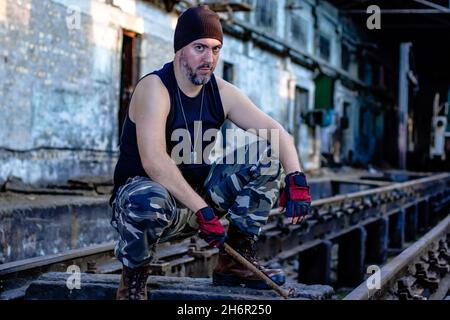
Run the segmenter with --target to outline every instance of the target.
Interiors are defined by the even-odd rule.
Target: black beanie
[[[211,38],[216,39],[223,43],[223,35],[222,28],[218,14],[211,10],[206,6],[202,6],[192,7],[183,12],[181,16],[178,19],[174,36],[174,52],[176,52],[193,41],[202,38]]]

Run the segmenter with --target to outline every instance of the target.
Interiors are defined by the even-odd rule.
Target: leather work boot
[[[149,274],[149,266],[144,266],[134,269],[128,268],[127,266],[123,265],[122,273],[120,283],[117,292],[116,296],[116,300],[147,300],[147,281]]]
[[[234,260],[231,256],[224,252],[220,252],[217,265],[213,271],[213,284],[220,286],[238,286],[243,284],[247,287],[255,289],[270,289],[270,287],[261,279],[255,274],[244,266]],[[234,249],[268,276],[276,283],[282,286],[285,282],[285,275],[282,269],[268,269],[259,264],[256,259],[256,240],[254,236],[246,234],[242,232],[232,225],[230,225],[228,233],[228,238],[226,242]]]

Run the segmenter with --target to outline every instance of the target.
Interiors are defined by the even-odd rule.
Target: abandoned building
[[[417,239],[427,236],[427,264],[432,275],[422,275],[416,263],[415,276],[422,288],[431,290],[426,298],[442,299],[448,296],[450,221],[450,43],[446,40],[450,31],[450,4],[445,0],[373,1],[371,8],[364,0],[245,0],[239,1],[150,0],[0,0],[0,219],[0,299],[45,298],[94,299],[82,290],[65,293],[65,267],[78,263],[88,283],[98,287],[99,297],[112,298],[113,292],[101,284],[108,281],[117,285],[120,269],[111,252],[116,236],[110,225],[111,209],[107,202],[119,153],[119,141],[132,93],[139,79],[173,59],[173,38],[178,17],[187,8],[204,3],[219,14],[224,34],[223,46],[215,74],[238,87],[261,109],[280,123],[294,138],[302,166],[310,178],[314,215],[303,227],[289,227],[274,208],[259,251],[260,256],[270,263],[286,268],[291,284],[300,292],[295,298],[318,299],[337,298],[339,288],[352,288],[346,299],[360,299],[366,291],[362,286],[368,265],[385,265],[388,256],[411,249],[409,261],[399,261],[405,269],[417,262]],[[162,246],[157,260],[152,266],[153,279],[164,288],[151,294],[154,299],[180,297],[176,276],[193,289],[188,294],[201,296],[207,294],[212,298],[253,299],[256,292],[236,290],[228,294],[209,288],[205,280],[217,258],[217,251],[192,238],[184,242]],[[384,292],[368,294],[373,299],[418,299],[417,288],[402,278],[395,282],[396,298]],[[266,292],[258,298],[271,299],[277,296]],[[64,251],[68,254],[66,258],[53,258]]]

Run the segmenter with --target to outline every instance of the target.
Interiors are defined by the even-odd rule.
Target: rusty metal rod
[[[290,298],[289,297],[289,291],[285,290],[278,285],[269,277],[261,271],[253,264],[247,260],[241,255],[226,243],[225,242],[224,247],[225,252],[229,254],[235,260],[243,265],[248,269],[260,277],[268,285],[273,289],[281,296],[286,299]]]

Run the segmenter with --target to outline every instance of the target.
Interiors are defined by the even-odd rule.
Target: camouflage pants
[[[135,268],[150,262],[154,254],[153,249],[157,243],[188,237],[197,234],[198,228],[195,213],[188,209],[180,203],[160,184],[146,177],[138,176],[127,180],[126,184],[120,187],[112,204],[113,212],[111,224],[118,232],[120,237],[115,249],[115,255],[123,264],[131,268]],[[268,161],[268,157],[262,156],[252,163],[237,164],[213,163],[202,189],[197,191],[216,212],[221,217],[226,217],[233,224],[245,233],[259,235],[262,226],[266,223],[271,209],[278,197],[280,183],[281,167],[278,160]]]

